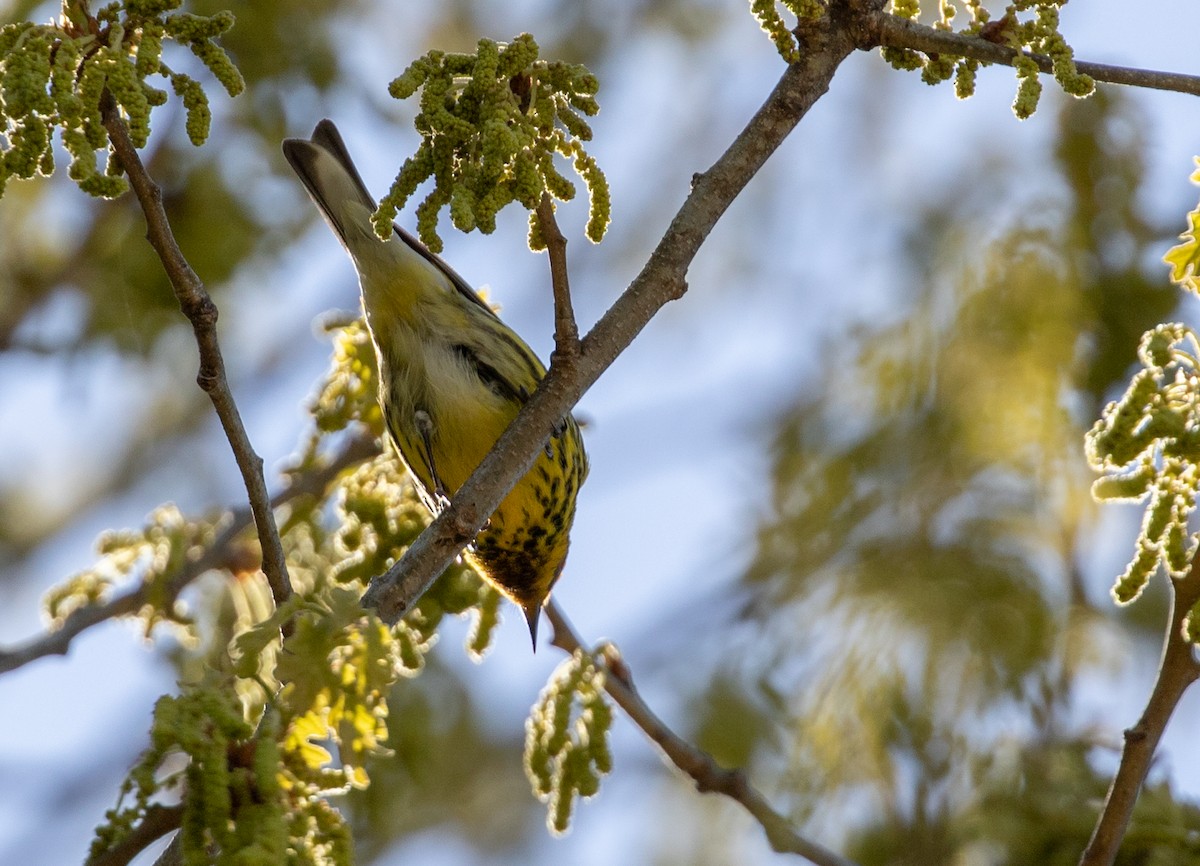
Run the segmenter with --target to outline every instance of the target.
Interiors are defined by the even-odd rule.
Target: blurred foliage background
[[[1011,74],[984,71],[980,97],[962,106],[866,56],[851,58],[830,92],[727,217],[694,268],[689,296],[666,312],[584,403],[594,464],[561,597],[588,636],[617,639],[655,708],[725,764],[738,765],[815,837],[868,865],[1074,863],[1090,829],[1124,728],[1140,713],[1167,605],[1162,585],[1129,610],[1114,611],[1106,589],[1129,555],[1130,514],[1100,514],[1089,499],[1081,436],[1125,379],[1144,328],[1186,314],[1159,261],[1195,197],[1185,183],[1200,124],[1170,117],[1185,101],[1110,89],[1083,103],[1052,99],[1024,126],[1010,118]],[[469,50],[478,37],[534,32],[546,55],[588,64],[602,80],[596,151],[614,186],[614,231],[601,248],[571,245],[580,319],[590,324],[635,273],[688,186],[731,139],[781,71],[774,50],[737,1],[478,3],[201,2],[194,12],[233,8],[239,24],[222,40],[248,80],[243,98],[214,97],[214,135],[201,150],[187,144],[180,117],[158,119],[146,156],[182,247],[221,308],[226,359],[256,447],[277,466],[304,438],[304,402],[330,351],[310,323],[326,309],[354,305],[353,277],[279,156],[279,141],[330,115],[344,127],[377,193],[412,147],[408,108],[386,99],[384,84],[428,47]],[[38,595],[89,560],[91,538],[104,527],[134,524],[159,501],[199,509],[241,501],[232,461],[195,379],[195,349],[129,199],[93,204],[61,178],[9,185],[0,210],[0,590],[6,599],[0,642],[10,645],[38,632]],[[400,682],[392,699],[394,756],[371,767],[372,786],[341,803],[354,824],[360,862],[752,863],[771,859],[763,839],[734,804],[696,793],[666,770],[627,724],[618,741],[616,771],[566,840],[549,840],[520,768],[521,720],[555,656],[547,647],[530,661],[517,634],[480,667],[465,661],[457,638],[443,640],[420,678]],[[0,681],[9,742],[35,745],[28,759],[11,746],[0,765],[0,862],[77,862],[144,734],[152,696],[170,687],[189,654],[168,641],[149,648],[111,624],[106,637],[78,641],[69,660],[46,659]],[[492,283],[509,319],[546,355],[551,327],[541,261],[523,251],[523,220],[512,218],[493,239],[448,237],[447,257],[477,283]],[[1154,776],[1127,846],[1127,864],[1200,863],[1200,813],[1180,791],[1200,792],[1183,750]],[[110,658],[136,688],[84,689]],[[4,18],[49,18],[55,4],[8,3]],[[1130,65],[1170,65],[1130,40]],[[197,590],[191,603],[202,612],[223,594]],[[1122,45],[1114,26],[1084,35]],[[1195,723],[1185,704],[1174,727]]]

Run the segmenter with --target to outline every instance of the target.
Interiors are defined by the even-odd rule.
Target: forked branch
[[[686,293],[686,274],[693,258],[721,216],[820,96],[825,93],[837,68],[857,47],[847,28],[832,20],[824,20],[801,33],[802,61],[788,67],[769,97],[732,144],[708,171],[697,175],[689,193],[643,270],[581,342],[578,362],[552,365],[533,396],[448,506],[389,571],[372,582],[362,601],[389,623],[395,623],[448,566],[498,506],[507,491],[527,472],[552,430],[664,305]],[[878,9],[883,0],[869,0],[865,5]]]

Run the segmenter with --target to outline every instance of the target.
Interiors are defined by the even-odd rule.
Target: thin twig
[[[1011,66],[1014,60],[1023,54],[1035,61],[1042,72],[1053,73],[1053,60],[1048,56],[1027,52],[1019,52],[1013,48],[978,37],[936,29],[898,16],[880,12],[870,16],[863,30],[865,42],[858,47],[866,49],[880,46],[912,49],[928,54],[948,54],[971,58],[983,62]],[[1100,82],[1200,95],[1200,76],[1127,67],[1077,60],[1076,69]]]
[[[373,580],[362,600],[387,622],[395,623],[457,556],[499,504],[506,492],[529,470],[539,450],[560,421],[663,306],[687,292],[685,277],[690,263],[720,217],[828,86],[839,64],[856,49],[855,42],[840,19],[820,19],[799,32],[802,61],[789,67],[769,97],[736,139],[709,171],[695,176],[692,189],[642,271],[582,341],[576,364],[553,364],[533,396],[448,506],[387,573]],[[872,9],[880,8],[883,0],[861,0]]]
[[[261,458],[250,443],[228,383],[216,329],[218,309],[177,245],[162,203],[162,191],[146,171],[111,95],[106,93],[102,101],[102,117],[115,153],[123,168],[146,219],[148,240],[160,259],[182,311],[192,324],[199,350],[200,365],[196,383],[209,395],[233,452],[244,482],[262,550],[262,566],[277,605],[282,603],[292,592],[281,542],[270,506]]]
[[[549,194],[543,193],[537,212],[542,237],[546,245],[550,265],[555,314],[555,361],[579,357],[579,335],[570,292],[566,254],[567,240],[557,223],[554,213],[554,206]]]
[[[252,516],[248,509],[240,509],[232,512],[229,523],[208,548],[186,564],[165,589],[143,584],[104,603],[80,608],[70,614],[59,629],[42,635],[15,649],[0,652],[0,675],[43,657],[66,654],[73,640],[84,631],[106,620],[134,614],[151,601],[162,606],[169,606],[188,585],[202,574],[228,563],[234,541],[252,523]],[[311,471],[294,476],[288,486],[274,497],[270,507],[275,508],[304,495],[320,496],[343,470],[379,453],[378,442],[366,436],[355,436],[332,459]]]
[[[168,806],[154,804],[148,808],[144,817],[121,842],[96,857],[86,861],[85,866],[126,866],[146,848],[155,841],[170,832],[180,828],[183,811],[182,805]]]
[[[691,778],[701,793],[721,793],[742,805],[763,828],[771,846],[776,852],[797,854],[820,866],[855,866],[851,861],[801,836],[785,817],[772,808],[763,795],[750,784],[744,772],[720,767],[712,756],[680,737],[648,707],[635,688],[628,668],[622,664],[616,667],[610,666],[604,688],[630,718],[679,770]],[[552,597],[544,609],[555,630],[551,643],[569,653],[584,648],[581,640],[554,599]]]
[[[1143,714],[1135,726],[1125,731],[1122,756],[1091,838],[1080,860],[1080,866],[1112,866],[1127,831],[1137,799],[1150,767],[1155,751],[1173,712],[1185,690],[1200,677],[1200,667],[1194,655],[1194,645],[1187,639],[1183,625],[1185,618],[1200,598],[1200,555],[1186,576],[1172,582],[1173,591],[1172,610],[1164,640],[1163,654],[1156,681]]]

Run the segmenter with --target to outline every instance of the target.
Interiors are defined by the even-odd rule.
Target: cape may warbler
[[[387,242],[375,236],[370,217],[376,206],[357,171],[335,126],[328,119],[317,125],[310,140],[290,139],[283,143],[284,154],[354,262],[359,276],[363,306],[379,364],[379,398],[388,431],[431,512],[443,507],[476,468],[544,376],[544,366],[523,340],[505,324],[457,273],[398,225]],[[569,415],[558,427],[527,474],[512,489],[478,535],[468,555],[491,584],[523,609],[535,646],[540,609],[563,568],[578,491],[587,472],[587,461],[578,425]]]

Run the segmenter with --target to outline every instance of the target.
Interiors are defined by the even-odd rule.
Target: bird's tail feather
[[[286,139],[282,145],[284,154],[347,251],[355,258],[374,259],[381,255],[400,262],[415,252],[424,263],[424,267],[433,266],[465,298],[490,315],[495,315],[491,309],[456,271],[401,227],[393,225],[394,236],[404,243],[382,253],[369,216],[376,210],[376,204],[356,168],[341,136],[333,122],[325,118],[317,124],[310,139]]]
[[[332,122],[324,120],[317,125],[310,140],[288,139],[283,142],[284,154],[343,245],[353,254],[357,244],[374,237],[369,215],[375,210],[376,205],[351,159],[340,135]]]

